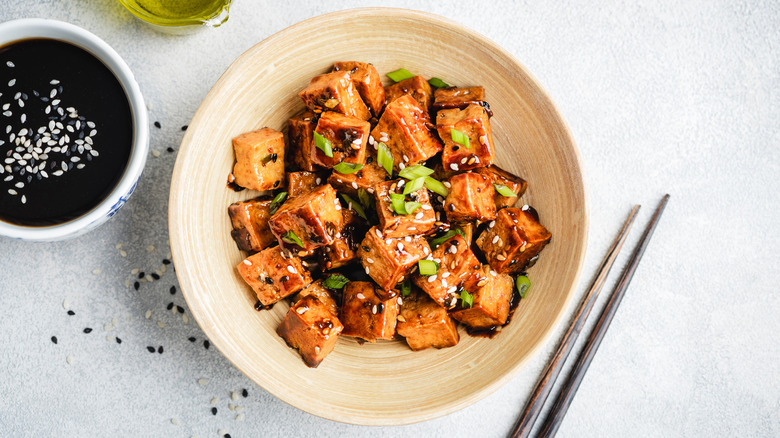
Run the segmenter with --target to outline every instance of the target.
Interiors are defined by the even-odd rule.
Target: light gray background
[[[666,1],[658,2],[437,2],[434,7],[411,1],[388,2],[394,6],[425,9],[461,22],[506,47],[538,78],[569,123],[583,157],[591,217],[589,250],[578,297],[582,292],[632,204],[643,204],[637,228],[644,226],[661,195],[671,193],[671,201],[636,276],[560,430],[560,437],[780,436],[780,301],[778,289],[780,194],[780,4],[774,1]],[[150,158],[139,187],[126,206],[107,224],[81,238],[61,243],[36,244],[0,239],[0,370],[0,436],[216,436],[220,428],[234,436],[503,436],[509,431],[562,331],[562,325],[517,378],[477,404],[444,418],[412,426],[377,428],[349,426],[316,418],[278,401],[243,376],[215,348],[203,349],[200,328],[165,309],[169,301],[187,307],[180,292],[172,297],[167,290],[177,282],[170,269],[159,282],[142,284],[139,293],[124,288],[134,267],[151,273],[168,253],[166,213],[170,176],[176,156],[164,150],[178,147],[184,126],[212,85],[234,58],[267,36],[301,20],[338,9],[381,4],[374,1],[304,2],[236,1],[225,27],[182,38],[154,33],[110,0],[0,1],[0,21],[26,17],[51,17],[80,25],[102,37],[122,55],[134,71],[150,107],[150,122],[160,120],[163,129],[151,128],[151,148],[163,154]],[[248,388],[250,397],[234,402],[244,408],[243,422],[228,407],[230,391]],[[211,397],[218,397],[218,416],[210,415]],[[77,315],[68,317],[61,304],[67,299]],[[147,353],[147,345],[165,347],[163,355]],[[122,337],[122,345],[105,341],[106,335]],[[632,248],[640,233],[635,229],[627,245]],[[104,329],[116,317],[116,330]],[[122,242],[125,258],[115,246]]]

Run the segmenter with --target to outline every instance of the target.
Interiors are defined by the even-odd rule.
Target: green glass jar
[[[160,31],[177,34],[190,33],[204,26],[209,27],[217,27],[227,21],[231,0],[118,0],[122,5],[138,18]]]

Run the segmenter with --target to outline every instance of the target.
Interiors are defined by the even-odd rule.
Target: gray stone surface
[[[449,17],[492,38],[520,59],[548,91],[568,121],[582,153],[591,208],[591,226],[587,262],[577,295],[581,294],[632,204],[643,203],[638,225],[643,226],[659,198],[668,191],[672,199],[641,266],[560,430],[560,437],[684,437],[715,436],[768,437],[780,435],[780,299],[779,295],[780,205],[780,6],[777,2],[665,1],[655,2],[438,2],[435,6],[409,1],[387,2],[400,7],[421,8]],[[151,128],[152,149],[163,152],[159,158],[151,156],[137,192],[113,220],[83,237],[62,243],[23,243],[0,238],[0,370],[0,434],[4,436],[216,436],[221,429],[235,436],[503,436],[510,429],[563,329],[562,325],[541,351],[517,377],[481,402],[447,417],[411,426],[375,428],[344,425],[313,417],[281,402],[254,385],[213,348],[205,350],[200,328],[165,309],[169,301],[188,309],[180,292],[169,295],[176,276],[169,269],[158,282],[141,284],[139,293],[124,287],[134,268],[154,272],[168,252],[166,211],[171,170],[182,131],[210,87],[235,57],[267,36],[301,20],[333,10],[382,3],[374,1],[304,2],[236,1],[226,26],[187,37],[169,37],[144,27],[112,0],[47,1],[1,0],[0,21],[24,17],[50,17],[81,25],[103,38],[124,57],[136,75],[150,107],[150,121],[160,120],[162,129]],[[231,392],[247,388],[250,396],[233,403],[244,408],[243,422],[228,407]],[[163,345],[164,354],[149,353],[145,347]],[[61,304],[67,299],[75,315],[69,317]],[[212,397],[218,397],[216,417],[210,413]],[[640,235],[636,230],[627,244],[632,247]],[[106,336],[121,337],[122,344],[106,341]],[[114,317],[116,329],[104,330]]]

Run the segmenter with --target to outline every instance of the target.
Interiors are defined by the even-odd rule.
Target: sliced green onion
[[[427,260],[423,259],[418,261],[418,266],[420,275],[424,276],[428,276],[435,275],[438,271],[439,267],[438,263],[432,260]]]
[[[363,164],[342,162],[332,166],[334,170],[342,174],[349,174],[357,172],[363,168]]]
[[[290,230],[281,237],[283,241],[291,244],[295,244],[302,248],[304,247],[303,243],[299,237],[291,230]]]
[[[443,243],[456,235],[461,235],[465,240],[465,234],[460,228],[456,228],[448,231],[441,236],[434,239],[430,241],[430,245],[434,249]]]
[[[314,138],[316,147],[323,151],[323,152],[327,157],[332,158],[333,156],[331,142],[327,139],[315,131],[314,134]]]
[[[412,201],[410,202],[405,202],[405,208],[406,214],[410,214],[414,213],[414,211],[421,207],[421,204],[417,202]]]
[[[407,280],[401,284],[401,290],[402,296],[408,296],[411,292],[411,280]]]
[[[403,68],[402,68],[395,71],[387,73],[387,76],[395,82],[397,83],[415,76]]]
[[[406,215],[406,208],[404,200],[404,195],[393,193],[390,194],[391,201],[391,205],[393,209],[397,214],[402,215]]]
[[[271,161],[276,162],[278,158],[278,154],[277,153],[273,153],[269,155],[268,155],[261,160],[261,163],[264,165]]]
[[[342,289],[346,284],[350,282],[348,278],[340,274],[334,274],[336,275],[331,275],[323,281],[322,286],[328,289]]]
[[[371,206],[371,200],[370,196],[365,189],[359,187],[358,192],[358,196],[359,200],[363,207],[368,208]]]
[[[505,197],[515,197],[518,195],[506,186],[499,184],[494,184],[495,191],[499,193],[501,195]]]
[[[388,174],[392,176],[392,173],[394,161],[392,154],[389,149],[385,144],[380,142],[378,145],[378,150],[377,163],[385,169]]]
[[[445,185],[441,182],[433,178],[428,176],[425,180],[425,184],[426,188],[444,197],[448,196],[449,192]]]
[[[430,85],[436,88],[446,88],[451,86],[439,78],[435,77],[432,78],[428,80],[428,81]]]
[[[422,165],[413,165],[415,166],[410,166],[403,169],[399,172],[399,176],[406,179],[411,180],[418,178],[427,176],[433,174],[434,170]]]
[[[287,197],[288,196],[288,192],[282,192],[278,194],[277,194],[270,205],[269,206],[269,214],[272,215],[276,213],[281,205]]]
[[[451,137],[453,141],[463,146],[467,149],[471,149],[469,138],[466,134],[456,129],[452,128],[450,134],[451,132]]]
[[[462,307],[467,307],[472,308],[473,306],[473,302],[474,298],[473,295],[464,289],[461,290],[460,298],[462,303]]]
[[[531,288],[531,283],[527,276],[521,275],[516,278],[516,286],[519,294],[521,298],[524,298],[527,292]]]
[[[366,220],[368,220],[367,216],[365,211],[361,205],[346,194],[339,194],[347,203],[349,207],[356,212],[361,217]]]
[[[419,190],[424,186],[427,177],[420,177],[412,180],[407,183],[404,187],[403,194],[406,195]]]

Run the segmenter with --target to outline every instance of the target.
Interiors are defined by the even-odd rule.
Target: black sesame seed
[[[377,303],[377,313],[381,314],[382,313],[384,309],[384,305],[383,303],[379,303],[378,305]]]
[[[159,280],[160,278],[159,274],[153,273],[151,275],[154,280]]]
[[[138,275],[138,279],[141,279],[145,277],[145,272],[141,271]]]
[[[174,151],[175,150],[171,147],[169,147],[166,149],[168,153],[173,153]]]
[[[255,310],[258,311],[262,310],[266,307],[262,304],[262,302],[258,300],[255,304],[254,307]]]
[[[154,353],[156,351],[154,347],[152,346],[147,346],[147,350],[151,353]]]
[[[278,187],[279,183],[280,183],[279,181],[275,181],[273,185],[274,188]]]
[[[454,146],[452,149],[453,152],[459,150],[459,146]]]
[[[212,415],[216,415],[218,411],[216,407],[212,407],[211,410]]]
[[[367,157],[366,160],[366,164],[371,164],[373,161],[374,160],[373,157]]]
[[[223,434],[223,438],[231,438],[231,435],[227,433],[224,435]]]
[[[122,339],[118,337],[115,338],[117,344],[121,344],[122,343]]]
[[[57,344],[58,342],[57,337],[52,335],[51,340],[54,344]]]
[[[71,310],[68,310],[67,314],[71,316],[75,315],[75,312]]]
[[[448,205],[448,207],[449,211],[454,212],[455,208],[454,203],[453,205],[452,203]]]
[[[90,327],[86,328],[82,331],[86,334],[88,334],[92,332],[92,328],[88,328]]]
[[[175,286],[171,286],[170,290],[170,294],[173,295],[176,293],[176,288]]]
[[[203,344],[203,345],[205,349],[209,349],[210,345],[210,342],[207,340],[205,340]]]
[[[370,247],[366,246],[362,246],[362,249],[366,252],[370,252]]]
[[[163,259],[162,262],[164,265],[168,265],[172,262],[168,259]]]
[[[191,342],[195,342],[197,339],[194,337],[190,337],[187,339]]]
[[[277,153],[273,153],[271,156],[271,161],[275,163],[276,162],[278,158],[278,154]]]
[[[281,283],[282,281],[283,283],[288,281],[289,280],[289,276],[285,275],[280,278]]]
[[[157,128],[161,128],[161,125],[159,121],[155,121],[154,124],[155,127]]]
[[[167,310],[171,310],[173,308],[174,304],[173,302],[170,302],[167,307]]]
[[[182,313],[182,314],[184,313],[184,309],[180,306],[177,306],[177,309],[178,313]]]
[[[248,397],[248,393],[247,389],[243,389],[242,391],[242,395],[244,398]]]
[[[272,278],[270,277],[265,277],[265,282],[268,284],[273,284],[274,282]]]
[[[159,346],[157,350],[158,353],[161,354],[162,354],[164,350],[163,351],[163,346]]]
[[[140,283],[137,281],[135,282],[134,283],[134,288],[137,292],[138,291],[140,287]]]
[[[181,127],[181,131],[186,131],[188,129],[188,125],[184,125]]]

